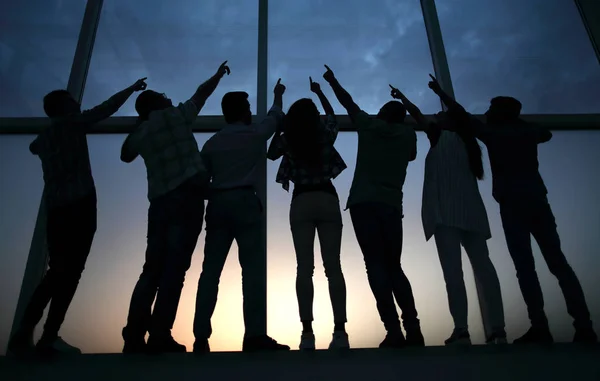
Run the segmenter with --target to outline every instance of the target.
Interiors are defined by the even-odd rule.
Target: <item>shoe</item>
[[[196,340],[193,347],[193,353],[196,354],[203,354],[210,353],[210,348],[209,344],[208,339],[196,339]]]
[[[299,345],[299,349],[302,350],[315,350],[315,337],[313,332],[303,332],[301,336],[301,340]]]
[[[507,337],[506,333],[504,329],[500,329],[495,331],[486,339],[486,344],[507,344]]]
[[[583,344],[593,344],[598,343],[598,338],[592,327],[588,328],[576,329],[576,331],[573,340],[574,343]]]
[[[124,346],[122,352],[125,354],[138,354],[147,353],[148,350],[147,345],[145,339],[141,338],[142,339],[130,340],[125,341]]]
[[[34,352],[35,350],[35,346],[33,340],[33,331],[29,332],[18,330],[13,336],[10,340],[8,346],[7,351],[7,355],[11,355],[19,357],[21,356],[25,356]]]
[[[415,329],[407,329],[406,332],[406,345],[412,347],[424,347],[425,345],[424,337],[423,336],[420,327],[419,327]]]
[[[470,336],[468,330],[461,329],[457,329],[455,328],[452,334],[449,338],[445,340],[445,345],[471,345],[471,341]]]
[[[76,355],[82,353],[80,349],[65,342],[61,337],[57,337],[53,339],[46,338],[42,337],[38,342],[36,346],[36,352],[43,356],[49,356],[61,354]]]
[[[553,338],[550,331],[548,327],[540,327],[532,326],[524,335],[518,338],[513,341],[514,344],[553,344]]]
[[[332,350],[344,349],[348,349],[350,348],[348,334],[344,331],[335,331],[332,336],[332,340],[329,345],[329,349]]]
[[[289,346],[277,343],[274,339],[266,335],[244,338],[242,351],[245,352],[270,351],[286,351],[291,350]]]
[[[406,346],[406,341],[401,331],[395,332],[388,332],[384,340],[380,343],[379,348],[402,348]]]
[[[186,346],[178,343],[174,340],[172,336],[163,337],[157,338],[150,335],[148,341],[147,345],[147,349],[148,353],[156,354],[163,353],[183,353],[187,352]]]

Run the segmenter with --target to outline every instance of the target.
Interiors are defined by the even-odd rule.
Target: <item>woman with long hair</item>
[[[345,330],[346,316],[346,288],[340,261],[341,242],[343,226],[338,196],[332,181],[345,169],[346,165],[334,146],[338,131],[337,121],[332,107],[320,88],[319,84],[310,80],[310,88],[319,98],[327,116],[327,124],[322,123],[318,109],[312,100],[306,98],[296,101],[290,108],[284,119],[283,130],[276,133],[269,148],[267,156],[271,161],[283,157],[276,179],[289,192],[289,181],[294,183],[290,213],[290,221],[297,262],[296,290],[300,317],[303,327],[299,348],[306,350],[315,350],[315,337],[312,329],[314,288],[312,279],[314,270],[314,246],[315,234],[318,230],[324,269],[327,277],[334,318],[334,333],[329,349],[349,348],[348,336]]]
[[[462,269],[461,254],[461,244],[464,248],[471,263],[478,289],[482,294],[490,324],[486,343],[506,343],[506,338],[503,305],[500,286],[496,271],[489,257],[487,241],[491,236],[487,213],[476,182],[483,179],[484,173],[481,148],[468,128],[470,121],[453,111],[451,104],[453,100],[444,93],[435,78],[431,77],[430,88],[441,97],[450,111],[436,114],[434,123],[429,123],[414,104],[409,101],[400,91],[392,87],[392,96],[403,101],[408,111],[423,128],[427,134],[431,144],[425,163],[422,209],[422,219],[426,240],[434,236],[445,280],[450,312],[454,321],[454,329],[450,337],[444,341],[446,345],[471,343],[468,327],[468,304]]]

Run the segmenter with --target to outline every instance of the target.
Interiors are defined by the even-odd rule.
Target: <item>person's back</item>
[[[396,206],[401,210],[402,206],[403,188],[408,164],[413,158],[416,147],[416,134],[413,128],[407,125],[398,123],[391,123],[378,119],[372,119],[362,111],[356,118],[358,133],[358,149],[356,167],[348,201],[348,207],[354,204],[372,201],[379,201]]]

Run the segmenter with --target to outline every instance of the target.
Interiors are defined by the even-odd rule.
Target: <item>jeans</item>
[[[481,234],[442,225],[437,225],[434,236],[445,280],[450,312],[454,321],[455,329],[468,330],[468,306],[467,295],[463,276],[461,256],[461,243],[465,250],[472,266],[475,278],[481,287],[485,302],[488,307],[489,319],[492,330],[501,330],[505,327],[503,304],[500,286],[496,271],[489,257],[489,253],[485,237]]]
[[[193,253],[202,229],[204,210],[204,194],[207,185],[196,177],[189,180],[166,194],[151,200],[148,215],[148,228],[146,256],[142,273],[134,289],[129,309],[127,325],[123,330],[123,336],[126,341],[143,339],[147,331],[153,336],[163,338],[171,336],[171,332],[175,319],[186,273],[190,266]]]
[[[203,263],[197,291],[193,332],[197,340],[208,339],[212,333],[211,318],[216,305],[221,274],[234,239],[236,240],[239,250],[239,260],[242,272],[243,312],[245,327],[245,338],[266,334],[266,273],[264,253],[265,248],[263,238],[263,211],[261,202],[252,189],[240,188],[213,192],[208,203],[206,217],[206,237]]]
[[[578,279],[561,249],[561,245],[554,216],[546,197],[540,197],[535,199],[525,200],[504,200],[500,204],[500,211],[508,249],[514,263],[519,283],[528,311],[529,317],[533,325],[547,325],[547,320],[544,310],[544,302],[541,287],[537,276],[531,244],[531,234],[535,238],[551,273],[557,278],[566,302],[568,312],[574,319],[576,328],[586,328],[591,326],[590,315],[582,288]]]
[[[314,289],[313,284],[314,262],[314,249],[315,233],[318,232],[324,269],[329,285],[329,291],[335,323],[343,323],[347,322],[346,311],[346,287],[340,261],[341,244],[343,225],[338,199],[335,195],[320,191],[301,193],[292,201],[290,211],[290,221],[297,262],[296,290],[299,308],[300,320],[304,322],[313,321],[313,307]]]
[[[88,256],[97,227],[97,205],[96,192],[69,205],[48,210],[47,231],[47,241],[49,256],[49,268],[43,279],[34,292],[25,311],[21,325],[21,329],[31,333],[41,319],[45,308],[50,302],[50,307],[44,329],[44,336],[51,338],[56,337],[75,293]]]
[[[401,260],[403,237],[402,213],[396,207],[382,203],[358,203],[349,208],[356,237],[364,257],[369,284],[376,300],[378,312],[386,330],[391,331],[399,328],[399,321],[394,298],[402,311],[402,319],[405,330],[416,329],[419,325],[412,289],[409,281],[401,267]]]

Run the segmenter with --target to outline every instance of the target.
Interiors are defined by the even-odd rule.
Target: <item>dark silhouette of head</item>
[[[136,98],[135,108],[139,116],[140,120],[147,120],[151,112],[168,108],[173,106],[172,101],[163,93],[159,93],[155,91],[151,90],[145,90]]]
[[[43,100],[43,104],[44,110],[48,117],[53,118],[64,117],[69,115],[81,113],[80,105],[67,90],[54,90],[46,95]]]
[[[499,96],[494,98],[490,102],[490,106],[485,114],[487,123],[494,124],[515,122],[519,118],[522,106],[521,102],[512,97]]]
[[[406,108],[401,102],[397,101],[389,101],[382,107],[377,115],[377,119],[385,121],[388,123],[403,123],[405,119],[406,115]]]
[[[443,129],[457,133],[465,145],[468,157],[469,165],[471,172],[478,180],[482,180],[484,177],[484,172],[481,148],[474,135],[468,127],[471,122],[469,118],[469,114],[462,112],[457,112],[457,110],[450,109],[449,111],[442,111],[435,114],[436,123]]]
[[[246,125],[250,125],[252,121],[252,115],[248,98],[248,93],[240,91],[233,92],[228,92],[223,96],[221,104],[222,110],[226,123],[230,124],[237,123],[242,123]]]
[[[306,98],[302,98],[293,103],[290,107],[284,119],[284,132],[291,154],[296,158],[310,165],[314,165],[318,164],[321,158],[318,153],[319,137],[321,122],[319,110],[311,99]]]

